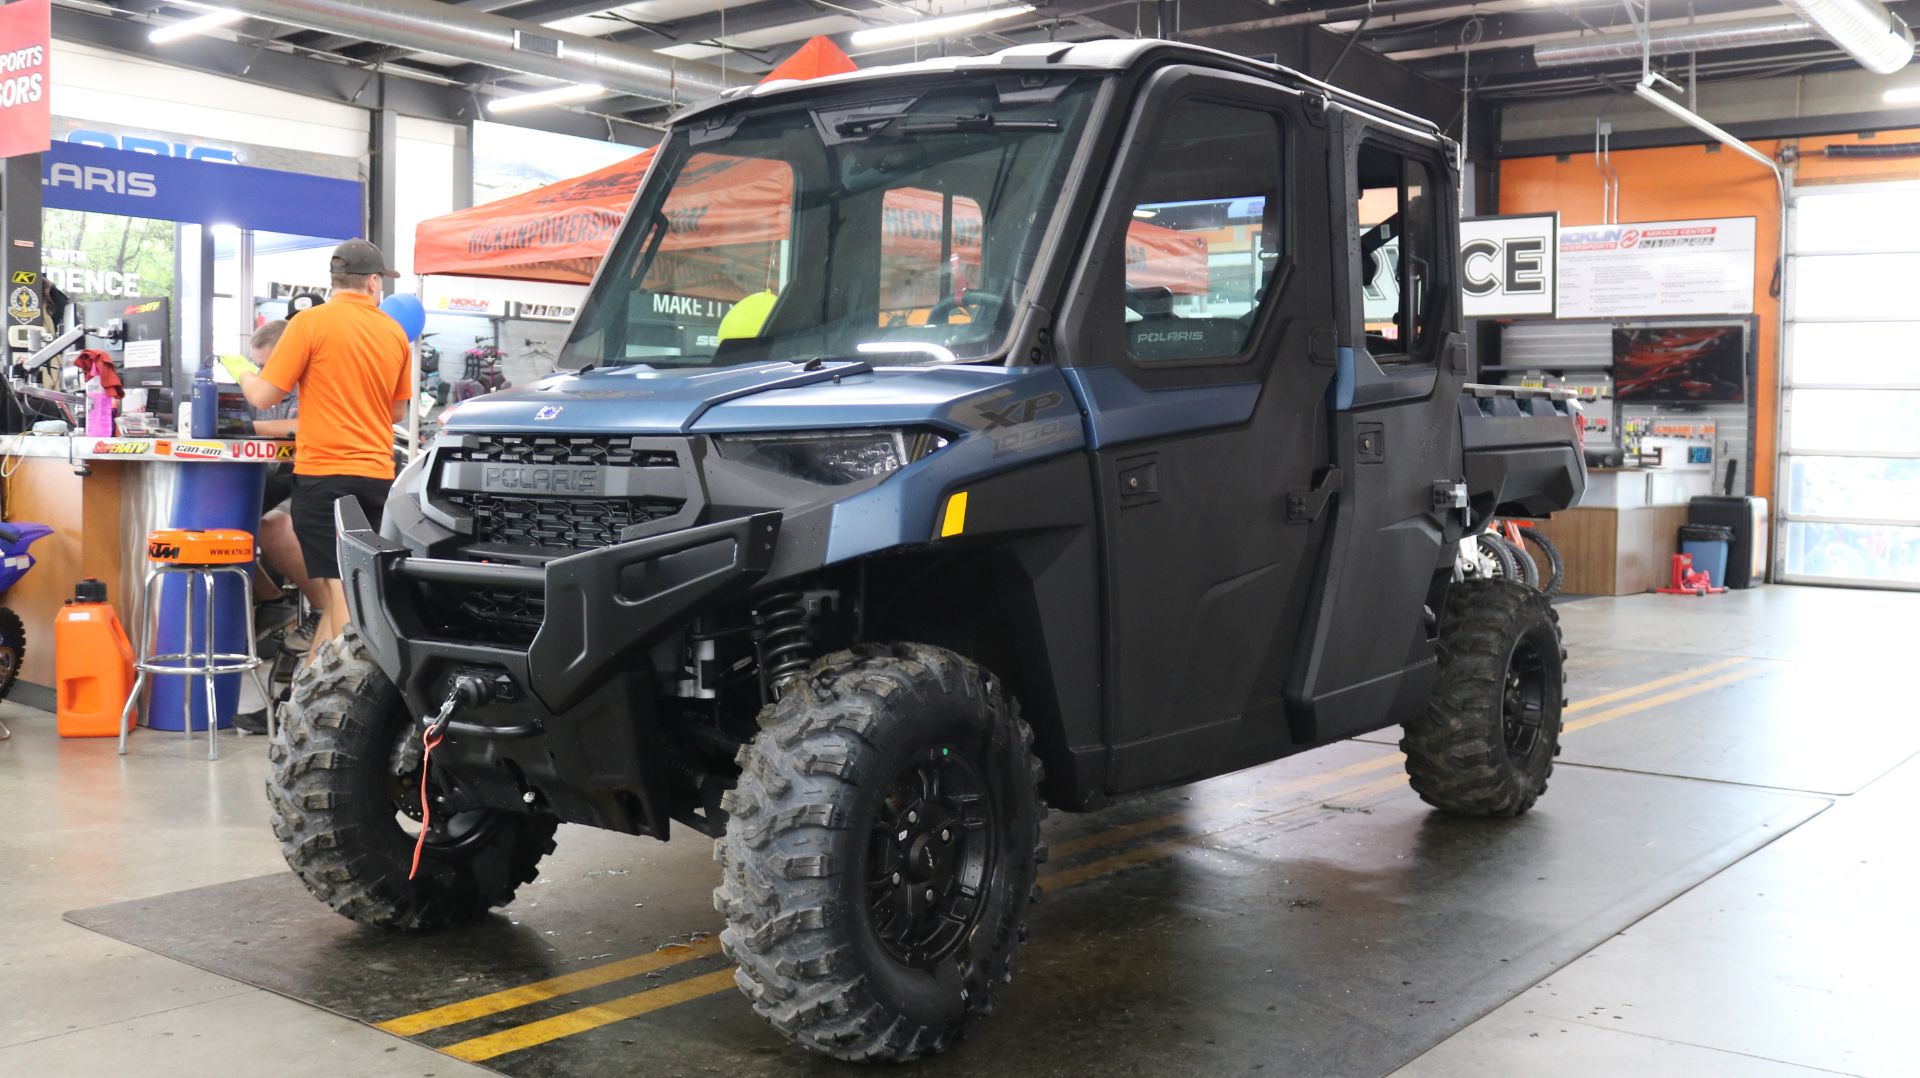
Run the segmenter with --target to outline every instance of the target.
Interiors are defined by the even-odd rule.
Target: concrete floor
[[[1007,1005],[955,1053],[920,1069],[929,1074],[1237,1074],[1467,1076],[1914,1074],[1909,1022],[1920,939],[1911,910],[1920,882],[1912,825],[1920,799],[1920,723],[1902,691],[1920,595],[1772,587],[1703,599],[1645,596],[1564,604],[1574,709],[1555,787],[1532,815],[1503,830],[1462,830],[1424,813],[1384,761],[1391,732],[1087,817],[1053,817],[1049,893]],[[0,711],[16,736],[0,745],[0,1074],[65,1075],[194,1075],[245,1070],[290,1075],[489,1073],[431,1048],[459,1038],[408,1040],[62,921],[62,913],[281,872],[282,864],[265,822],[263,740],[228,738],[218,764],[176,737],[141,735],[124,761],[107,741],[59,742],[49,716],[8,703]],[[779,1046],[730,991],[720,991],[489,1061],[508,1073],[827,1073]],[[567,829],[547,889],[507,914],[532,926],[555,895],[597,896],[660,933],[712,927],[700,903],[712,877],[703,842],[652,844]],[[238,887],[209,890],[206,909],[169,906],[236,949],[256,939],[249,911],[211,905]],[[1452,922],[1420,911],[1463,902],[1482,916]],[[1400,975],[1436,978],[1389,999]]]

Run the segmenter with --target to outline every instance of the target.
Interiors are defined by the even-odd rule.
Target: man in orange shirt
[[[338,565],[334,502],[352,496],[374,524],[379,524],[394,475],[392,425],[402,418],[410,393],[410,350],[404,329],[378,306],[386,278],[397,277],[374,244],[357,238],[338,245],[331,258],[332,292],[329,301],[293,317],[262,371],[238,378],[247,401],[256,408],[270,408],[297,389],[302,413],[297,426],[291,516],[309,576],[327,589],[314,644],[328,641],[346,628],[348,613]]]

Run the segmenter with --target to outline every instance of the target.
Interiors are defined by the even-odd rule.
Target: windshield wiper
[[[902,133],[935,133],[996,130],[1023,131],[1051,131],[1060,129],[1060,122],[1051,118],[1002,120],[987,112],[973,115],[958,115],[946,117],[931,117],[915,122],[902,125],[899,129]]]
[[[1059,121],[1052,119],[1000,119],[991,114],[982,113],[968,115],[932,116],[902,124],[894,129],[901,134],[945,133],[1006,130],[1011,131],[1052,131],[1061,129]],[[896,113],[868,113],[849,116],[835,123],[834,130],[839,135],[853,137],[869,135],[904,117]]]

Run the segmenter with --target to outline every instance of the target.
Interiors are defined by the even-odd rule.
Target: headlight
[[[875,430],[867,431],[835,431],[715,436],[720,457],[823,485],[841,485],[885,475],[922,458],[949,442],[946,436],[930,431]]]

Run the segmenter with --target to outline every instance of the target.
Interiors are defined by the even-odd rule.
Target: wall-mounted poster
[[[1558,212],[1542,214],[1469,217],[1460,221],[1460,277],[1465,318],[1534,316],[1553,317],[1556,311],[1556,267]]]
[[[1561,228],[1559,235],[1558,318],[1648,317],[1751,314],[1753,307],[1755,240],[1755,218],[1734,218],[1632,223]]]

